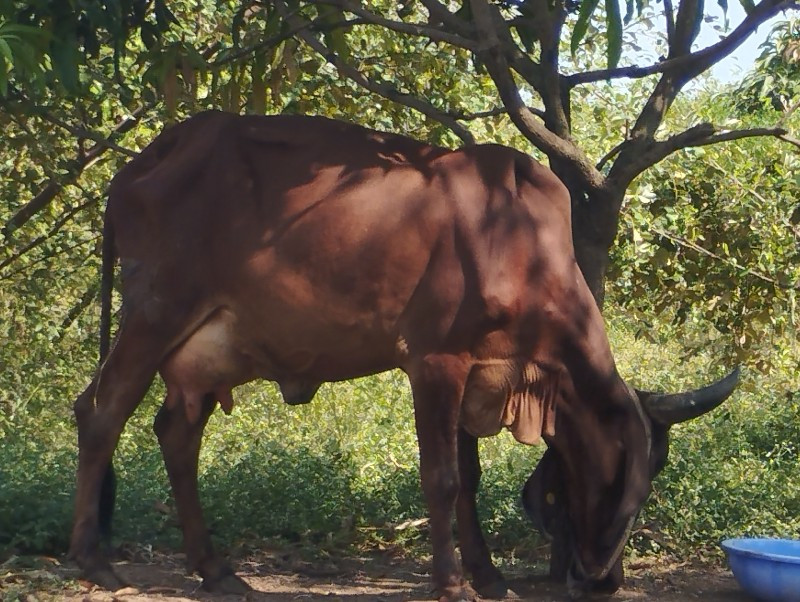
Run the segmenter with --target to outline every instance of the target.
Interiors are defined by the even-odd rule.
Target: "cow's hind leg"
[[[107,495],[109,483],[107,477],[113,453],[125,423],[140,402],[150,385],[169,340],[167,330],[154,328],[142,315],[135,314],[127,317],[114,347],[91,384],[76,400],[74,408],[78,429],[79,452],[74,520],[69,553],[78,563],[87,579],[113,591],[124,584],[113,572],[107,557],[100,549],[101,527],[107,528],[110,518]]]
[[[475,600],[478,596],[464,580],[455,553],[452,532],[452,516],[459,489],[457,453],[457,437],[459,413],[468,369],[459,358],[452,356],[428,356],[408,372],[414,396],[415,420],[420,452],[420,470],[422,486],[430,517],[430,535],[433,551],[433,580],[441,602],[458,602]]]
[[[249,586],[234,574],[232,570],[215,552],[204,520],[199,498],[197,478],[198,460],[203,431],[216,403],[212,396],[206,396],[203,400],[199,418],[193,422],[188,421],[184,407],[180,404],[173,408],[163,405],[157,414],[154,425],[171,484],[184,537],[184,546],[189,570],[198,572],[203,579],[203,587],[208,590],[225,593],[242,594],[250,590]]]
[[[111,462],[107,467],[102,481],[99,505],[99,513],[98,520],[100,533],[103,539],[110,542],[112,531],[112,524],[116,498],[116,473]]]
[[[507,584],[502,574],[492,563],[491,556],[483,535],[477,513],[476,498],[481,476],[481,471],[478,450],[478,440],[463,429],[458,430],[458,458],[460,485],[456,507],[456,513],[461,554],[464,567],[472,574],[472,585],[482,597],[494,599],[504,598],[508,592]]]

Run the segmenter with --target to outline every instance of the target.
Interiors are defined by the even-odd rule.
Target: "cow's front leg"
[[[456,508],[458,531],[462,561],[466,570],[472,574],[472,584],[482,597],[496,599],[505,598],[508,589],[506,582],[501,572],[493,565],[490,552],[484,538],[477,513],[476,498],[481,476],[481,471],[477,438],[460,428],[458,432],[458,459],[460,486]]]
[[[184,538],[184,546],[189,570],[197,572],[203,579],[203,587],[210,591],[233,594],[243,594],[251,589],[245,582],[235,575],[232,569],[216,554],[205,523],[199,498],[197,478],[199,454],[203,431],[216,403],[212,396],[205,396],[199,416],[193,423],[188,420],[183,405],[179,403],[174,409],[163,405],[156,416],[153,429],[157,435],[170,481]]]
[[[457,433],[461,401],[468,370],[463,361],[454,356],[428,356],[409,372],[414,400],[415,420],[420,452],[420,470],[422,487],[430,518],[430,534],[433,551],[433,580],[441,602],[454,602],[477,600],[476,594],[465,581],[455,554],[451,523],[459,486],[457,455]]]

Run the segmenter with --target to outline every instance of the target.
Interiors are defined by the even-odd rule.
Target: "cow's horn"
[[[717,407],[730,396],[738,384],[740,369],[738,367],[725,377],[710,385],[695,390],[672,394],[653,393],[635,390],[640,400],[647,413],[653,420],[664,425],[670,425],[686,421],[697,417]]]

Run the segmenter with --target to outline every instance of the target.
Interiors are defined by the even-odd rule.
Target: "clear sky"
[[[755,60],[760,53],[759,46],[764,41],[774,24],[782,16],[778,16],[760,26],[733,54],[721,61],[711,69],[711,73],[718,79],[725,82],[738,80],[752,68]],[[713,25],[722,26],[724,21],[722,8],[712,0],[706,3],[708,14],[718,17],[715,23],[708,23],[704,22],[695,45],[696,49],[703,48],[716,43],[720,38],[720,32],[714,30]],[[729,28],[727,34],[743,21],[745,15],[739,0],[729,0],[728,11]]]

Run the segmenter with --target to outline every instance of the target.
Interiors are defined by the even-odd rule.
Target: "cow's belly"
[[[375,373],[395,367],[396,361],[391,348],[368,332],[357,332],[337,324],[314,324],[314,320],[308,317],[303,328],[285,330],[288,324],[298,324],[298,317],[284,314],[281,320],[262,321],[254,318],[241,308],[222,307],[214,311],[181,343],[170,354],[159,369],[167,389],[166,405],[171,408],[183,406],[190,421],[197,421],[204,398],[211,396],[217,401],[228,414],[233,407],[232,388],[256,379],[276,380],[286,403],[294,405],[309,402],[322,382],[343,380]]]

